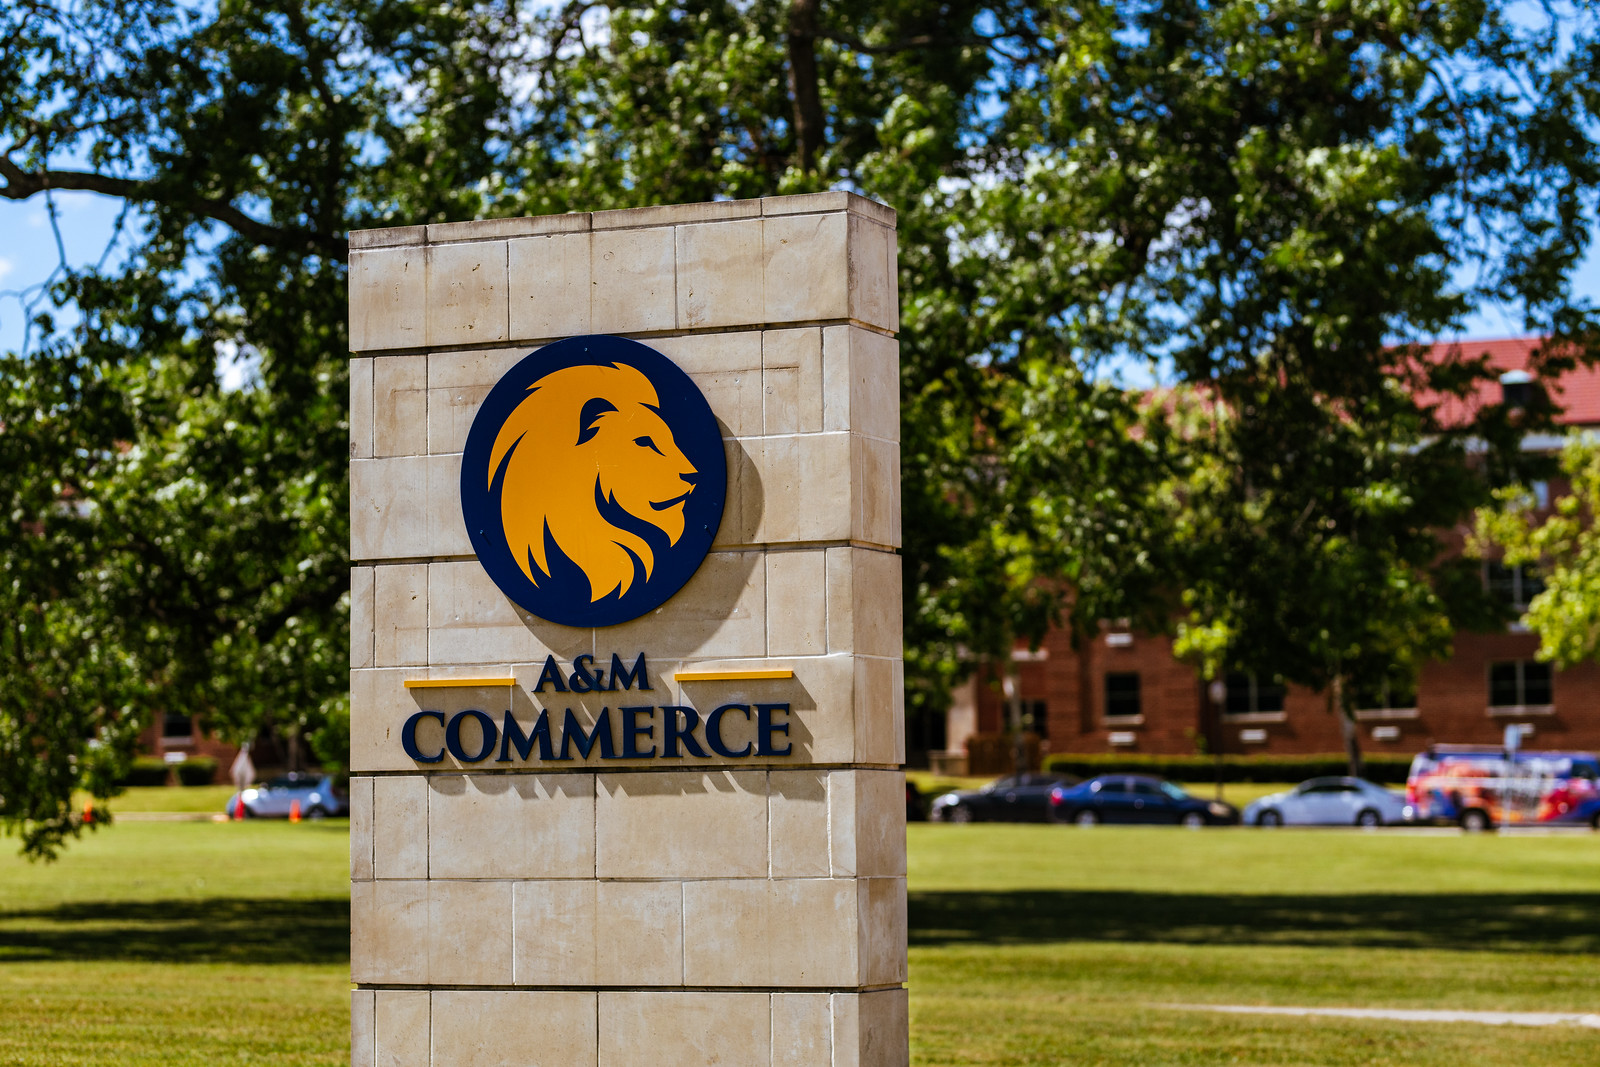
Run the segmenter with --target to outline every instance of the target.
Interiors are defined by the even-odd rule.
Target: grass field
[[[1518,836],[1335,832],[913,825],[910,834],[912,1059],[923,1067],[982,1065],[1310,1064],[1531,1065],[1595,1062],[1595,1030],[1214,1015],[1173,1006],[1201,1004],[1447,1008],[1587,1012],[1600,1011],[1600,839],[1592,835]],[[345,825],[252,823],[123,823],[86,837],[50,867],[0,856],[0,1065],[334,1065],[348,1062],[348,906]]]

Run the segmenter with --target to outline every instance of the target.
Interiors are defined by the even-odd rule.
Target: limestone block
[[[509,318],[507,275],[507,245],[505,241],[483,241],[458,244],[429,245],[426,250],[427,280],[427,346],[438,347],[502,342],[507,339]]]
[[[593,212],[593,226],[594,230],[641,228],[758,217],[762,214],[762,200],[749,199],[655,206]]]
[[[767,872],[767,814],[766,775],[759,771],[682,771],[655,773],[605,773],[598,775],[595,816],[596,876],[602,878],[764,877]]]
[[[793,658],[780,664],[795,671],[792,679],[721,680],[672,682],[680,704],[698,709],[703,718],[722,705],[744,705],[754,710],[758,704],[788,704],[788,717],[773,716],[788,725],[788,733],[771,737],[773,749],[792,746],[792,755],[773,762],[840,763],[856,761],[855,680],[856,666],[851,656],[839,655]],[[744,659],[686,660],[680,668],[699,672],[770,668],[779,664],[770,659]],[[722,734],[729,748],[736,751],[756,741],[754,724],[731,712],[722,719]]]
[[[857,881],[850,879],[740,879],[685,882],[684,887],[684,982],[691,986],[750,986],[825,987],[862,984],[859,952],[866,942],[859,931]]]
[[[854,661],[854,747],[856,762],[895,766],[905,762],[903,662],[898,659],[858,657]]]
[[[427,981],[428,961],[428,882],[419,880],[356,882],[351,887],[351,979],[355,983],[419,985]]]
[[[520,339],[550,339],[592,333],[591,302],[592,282],[591,235],[587,232],[547,235],[509,241],[510,337]]]
[[[382,777],[373,779],[374,804],[373,809],[374,875],[378,879],[428,878],[428,778],[418,775],[401,777]]]
[[[429,781],[429,871],[434,878],[592,878],[595,870],[595,808],[593,776],[582,774],[529,775],[432,775]]]
[[[596,985],[597,882],[590,880],[521,881],[513,884],[513,980],[519,986]]]
[[[713,543],[713,549],[746,547],[756,544],[765,505],[764,487],[755,466],[754,452],[761,448],[761,439],[724,438],[727,485],[723,516]]]
[[[843,430],[891,441],[899,441],[899,363],[898,340],[851,324],[822,328],[823,428],[827,430]]]
[[[909,1024],[908,991],[904,989],[888,989],[861,993],[837,993],[832,996],[832,1026],[834,1046],[834,1067],[907,1067],[910,1061],[908,1042]]]
[[[473,555],[473,551],[459,506],[438,507],[434,502],[458,498],[461,456],[454,455],[352,460],[350,472],[352,560],[361,561],[394,558]]]
[[[441,879],[436,875],[428,884],[428,983],[435,985],[510,985],[512,981],[512,883],[501,881],[460,881]]]
[[[766,438],[744,442],[754,471],[740,485],[741,526],[750,531],[753,543],[767,544],[850,539],[853,514],[850,480],[851,462],[850,434],[826,433]]]
[[[676,226],[677,320],[679,328],[710,328],[761,323],[764,312],[762,221],[759,217],[742,220],[682,225]]]
[[[754,330],[650,339],[646,343],[677,363],[695,383],[705,397],[725,436],[756,436],[762,432],[762,335]]]
[[[674,328],[676,299],[674,234],[671,228],[617,230],[594,233],[592,241],[592,321],[610,333],[625,334],[670,330]]]
[[[402,706],[411,704],[403,685],[404,679],[426,673],[413,669],[366,669],[351,671],[351,769],[354,774],[385,770],[408,770],[416,768],[400,749],[399,731],[406,716],[399,713]]]
[[[766,331],[762,336],[763,379],[765,397],[764,432],[769,435],[818,432],[824,428],[824,367],[821,329],[811,328]],[[848,429],[848,425],[831,428]]]
[[[845,213],[773,216],[764,219],[763,238],[765,261],[765,322],[773,324],[846,319],[849,314],[849,274],[839,266],[846,261],[848,219]]]
[[[427,225],[427,242],[433,244],[467,241],[503,239],[555,233],[583,232],[589,230],[591,217],[589,213],[569,212],[570,213],[512,218],[475,220]]]
[[[427,243],[427,228],[424,224],[414,226],[388,227],[351,231],[348,236],[348,247],[353,250],[395,246],[415,245],[419,246]]]
[[[374,780],[367,777],[351,777],[348,784],[350,856],[351,876],[352,881],[372,880],[373,876],[373,830]]]
[[[351,1067],[374,1067],[374,993],[370,990],[353,990],[351,994]]]
[[[430,993],[426,990],[381,990],[376,993],[375,1013],[376,1017],[376,1067],[430,1067]]]
[[[849,218],[848,254],[850,318],[892,332],[899,330],[897,261],[894,229],[877,223],[861,216],[852,214]]]
[[[349,343],[352,352],[414,348],[426,344],[427,309],[424,248],[418,246],[398,246],[350,253],[348,274],[349,296]]]
[[[768,653],[772,656],[804,656],[825,654],[827,650],[827,615],[825,565],[825,553],[819,549],[794,551],[770,552],[766,555],[767,587]]]
[[[373,455],[378,457],[423,455],[427,452],[427,356],[418,355],[380,356],[373,359],[373,394],[374,400]]]
[[[358,566],[351,568],[350,651],[350,667],[355,668],[371,668],[374,664],[374,580],[373,568]]]
[[[684,983],[683,910],[683,885],[674,881],[624,882],[598,882],[596,912],[604,923],[604,935],[595,939],[595,982],[602,986],[676,986]]]
[[[351,358],[349,365],[349,388],[350,398],[349,421],[349,449],[351,458],[373,458],[374,408],[374,358]]]
[[[763,214],[768,216],[839,211],[845,211],[862,216],[889,227],[895,226],[897,217],[894,209],[854,193],[839,191],[828,191],[815,193],[767,197],[762,200]]]
[[[561,626],[533,616],[510,601],[493,582],[476,559],[429,564],[429,661],[436,665],[528,662],[542,663],[549,654],[568,662],[573,656],[594,651],[593,630]]]
[[[832,1067],[834,1060],[832,1052],[833,1036],[832,995],[825,993],[773,993],[771,997],[772,1067]]]
[[[473,421],[490,389],[508,371],[531,352],[527,347],[463,352],[431,353],[428,357],[428,393],[427,397],[428,451],[435,454],[457,453],[463,450]]]
[[[900,558],[894,553],[854,547],[827,548],[828,628],[829,649],[833,651],[853,650],[859,655],[899,658],[902,654]]]
[[[771,1057],[771,1013],[768,993],[648,991],[599,992],[599,1067],[636,1067],[643,1062],[653,1067],[706,1067],[710,1065],[766,1065]]]
[[[401,564],[374,567],[374,665],[383,667],[413,665],[425,665],[428,661],[428,566],[424,564]]]
[[[829,837],[829,778],[846,772],[806,769],[787,771],[774,770],[769,773],[768,813],[770,852],[770,876],[774,878],[827,877],[831,872]]]
[[[832,875],[839,877],[904,876],[906,872],[904,773],[898,770],[836,770],[828,775]]]
[[[766,591],[765,570],[760,552],[712,551],[684,587],[654,613],[604,630],[607,647],[614,649],[644,649],[663,660],[693,657],[742,657],[766,654]],[[671,624],[663,626],[663,613],[670,613]]]
[[[597,1064],[596,997],[595,992],[541,991],[436,990],[432,994],[432,1067],[503,1067],[510,1064],[538,1064],[553,1067],[582,1067]]]
[[[901,544],[900,450],[897,442],[852,435],[851,439],[853,476],[856,489],[855,493],[852,540],[889,548],[898,548]]]
[[[906,878],[873,878],[848,880],[858,897],[861,976],[859,985],[884,985],[904,982],[906,978],[907,913]]]

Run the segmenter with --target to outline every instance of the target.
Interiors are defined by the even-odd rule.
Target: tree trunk
[[[1013,740],[1014,772],[1019,775],[1026,773],[1028,769],[1027,751],[1023,725],[1022,700],[1020,690],[1020,674],[1014,655],[1008,658],[1005,664],[1003,689],[1006,696]]]
[[[1357,726],[1352,712],[1345,697],[1344,677],[1341,673],[1335,675],[1330,689],[1329,698],[1332,709],[1338,716],[1347,756],[1350,776],[1361,777],[1363,772],[1362,754]]]
[[[796,161],[803,172],[812,173],[821,144],[824,121],[818,82],[815,48],[820,0],[793,0],[790,9],[788,35],[789,86],[792,103],[796,148]]]

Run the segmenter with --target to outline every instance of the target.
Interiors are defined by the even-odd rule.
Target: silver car
[[[316,773],[292,772],[235,794],[228,801],[225,812],[231,816],[235,813],[237,803],[241,803],[248,817],[287,818],[297,804],[301,818],[315,819],[349,814],[346,795],[332,776]]]
[[[1250,803],[1244,810],[1243,821],[1246,825],[1266,826],[1289,825],[1335,825],[1372,827],[1405,822],[1403,797],[1377,784],[1356,777],[1325,777],[1311,779],[1286,792],[1264,796]]]

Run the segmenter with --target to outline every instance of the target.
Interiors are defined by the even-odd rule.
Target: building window
[[[1226,675],[1226,690],[1225,711],[1228,715],[1283,712],[1285,689],[1280,680],[1262,680],[1252,673],[1236,673]]]
[[[1553,704],[1553,674],[1550,664],[1527,660],[1491,663],[1489,675],[1489,703],[1490,707],[1544,706]]]
[[[1491,596],[1517,611],[1525,611],[1530,601],[1544,589],[1544,584],[1536,565],[1524,564],[1509,567],[1499,562],[1488,562],[1486,566],[1486,584]]]
[[[1023,701],[1024,726],[1042,738],[1048,738],[1048,706],[1046,701],[1041,700]]]
[[[1352,694],[1352,708],[1359,710],[1377,710],[1410,709],[1417,707],[1415,687],[1384,679],[1374,683],[1362,683],[1356,685]]]
[[[174,713],[166,713],[163,718],[162,736],[166,739],[190,739],[193,735],[193,721],[191,716]]]
[[[1136,672],[1112,672],[1105,675],[1105,717],[1110,718],[1126,718],[1140,716],[1142,712],[1140,684],[1140,675]]]

